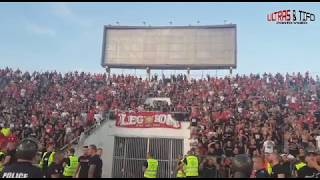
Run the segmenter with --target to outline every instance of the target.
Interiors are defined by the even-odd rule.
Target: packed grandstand
[[[131,75],[120,75],[92,74],[81,72],[75,72],[63,74],[58,72],[24,72],[17,70],[6,68],[0,70],[0,95],[1,151],[6,153],[9,143],[16,143],[27,137],[33,137],[37,139],[43,148],[53,144],[57,147],[61,148],[83,133],[88,128],[106,118],[107,114],[125,111],[141,112],[146,111],[158,111],[184,115],[174,117],[181,121],[190,121],[190,153],[196,155],[199,159],[199,177],[237,177],[236,171],[241,171],[252,177],[263,176],[260,170],[264,169],[273,177],[319,177],[319,166],[320,134],[319,130],[320,114],[319,110],[320,86],[319,76],[311,77],[308,73],[284,74],[261,74],[239,75],[220,77],[209,77],[189,80],[186,75],[173,75],[166,78],[152,77],[150,81]],[[233,158],[242,154],[247,154],[253,162],[253,169],[240,170],[231,165]],[[172,104],[160,103],[153,107],[145,105],[146,99],[151,97],[163,97],[170,98]],[[297,168],[299,163],[303,163],[308,169],[298,175]]]

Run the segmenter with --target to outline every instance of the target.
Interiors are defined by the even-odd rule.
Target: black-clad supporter
[[[277,153],[273,153],[269,156],[271,161],[272,167],[272,177],[275,178],[284,178],[286,177],[286,173],[284,168],[282,164],[280,162],[280,157]]]
[[[252,171],[252,161],[248,155],[244,154],[239,154],[241,155],[236,155],[232,160],[232,165],[233,177],[236,178],[249,178]]]
[[[90,145],[89,148],[90,159],[89,160],[89,165],[88,178],[101,178],[102,174],[102,161],[98,154],[97,153],[97,147],[94,145]]]
[[[89,159],[90,157],[88,153],[88,146],[83,146],[83,155],[79,157],[79,162],[75,175],[76,178],[86,178],[88,177],[89,163]]]
[[[211,157],[208,157],[201,163],[200,168],[200,177],[203,178],[218,178],[219,176],[218,165],[215,158]]]
[[[35,158],[38,151],[38,146],[37,141],[36,141],[32,139],[25,139],[21,141],[21,142],[18,146],[16,152],[17,162],[12,163],[12,164],[5,167],[1,175],[2,178],[41,178],[43,177],[40,168],[33,165],[31,164],[33,163]]]
[[[281,163],[284,171],[285,173],[285,177],[287,178],[291,178],[293,174],[292,170],[291,169],[292,159],[289,159],[288,154],[283,154],[282,156],[281,154],[282,161]]]

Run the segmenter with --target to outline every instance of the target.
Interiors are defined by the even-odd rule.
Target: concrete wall
[[[189,140],[190,134],[190,130],[188,129],[189,123],[183,122],[181,129],[176,129],[154,128],[144,128],[146,129],[138,128],[123,128],[115,127],[115,121],[109,121],[103,124],[103,125],[87,138],[85,139],[83,144],[79,144],[79,147],[82,147],[82,145],[87,145],[94,144],[98,147],[103,148],[103,153],[102,157],[103,161],[103,172],[102,176],[107,178],[111,177],[112,169],[114,138],[115,136],[124,137],[154,137],[165,138],[184,139],[184,153],[185,155],[190,148]],[[76,154],[79,155],[82,153],[78,151],[82,148],[78,148]]]

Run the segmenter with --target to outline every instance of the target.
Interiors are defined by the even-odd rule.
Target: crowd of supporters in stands
[[[308,73],[302,74],[283,75],[279,74],[247,75],[237,75],[220,78],[208,76],[198,80],[190,80],[184,75],[172,76],[167,79],[155,76],[149,81],[132,75],[112,75],[108,79],[105,74],[92,74],[77,72],[63,74],[56,72],[23,72],[6,68],[0,70],[0,120],[1,130],[0,145],[5,146],[5,141],[16,141],[24,137],[35,136],[43,146],[52,143],[59,147],[69,143],[72,139],[78,136],[88,127],[103,118],[108,111],[137,111],[156,110],[170,112],[181,112],[188,114],[187,118],[190,122],[192,149],[201,159],[203,168],[207,162],[219,170],[221,176],[227,176],[232,156],[239,154],[247,154],[252,158],[261,159],[266,163],[271,153],[283,154],[280,162],[302,160],[310,150],[315,152],[320,150],[320,133],[319,129],[320,115],[319,109],[320,87],[319,77],[311,77]],[[144,100],[149,97],[170,97],[172,105],[158,105],[153,109],[144,105]],[[292,163],[289,163],[287,168],[291,177]],[[6,128],[10,128],[10,135],[6,136]],[[215,159],[208,160],[208,157]]]

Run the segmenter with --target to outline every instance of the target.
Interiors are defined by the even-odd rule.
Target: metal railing
[[[159,163],[157,175],[158,178],[172,178],[176,176],[175,169],[178,162],[177,157],[183,153],[183,139],[150,138],[144,138],[140,137],[136,138],[130,137],[115,137],[113,158],[112,175],[113,178],[143,178],[142,166],[146,160],[146,155],[149,151],[153,153],[155,159],[157,159]]]
[[[71,145],[79,145],[80,142],[81,144],[80,140],[84,140],[91,134],[92,134],[92,132],[96,130],[100,127],[106,122],[109,120],[109,113],[107,113],[106,118],[104,118],[100,121],[100,125],[98,127],[97,123],[96,123],[89,127],[83,132],[82,133],[78,136],[73,139],[68,143],[61,148],[60,147],[60,151],[66,151],[67,148]],[[38,151],[37,156],[35,161],[40,163],[42,151]],[[83,133],[83,139],[79,139],[81,138],[81,134]],[[34,165],[39,165],[36,163],[34,163]]]
[[[178,115],[180,115],[178,114],[185,116],[180,118],[182,119],[177,119],[175,120],[182,121],[189,121],[189,113],[187,112],[183,112],[176,111],[172,112],[166,112],[172,114],[174,118]],[[116,118],[115,112],[114,110],[110,110],[108,114],[109,114],[109,120],[115,120]],[[154,112],[162,112],[160,111],[151,111]],[[148,111],[143,111],[146,112],[150,112]],[[121,111],[124,112],[126,111]]]
[[[108,118],[104,118],[100,121],[100,125],[98,127],[97,123],[96,123],[88,128],[83,132],[77,137],[72,140],[67,144],[61,148],[60,149],[61,151],[65,151],[70,145],[76,144],[80,142],[80,140],[83,140],[89,136],[89,135],[93,133],[92,132],[96,130],[100,127],[106,122]],[[84,134],[83,139],[80,139],[82,133]],[[109,116],[110,115],[106,116],[109,117]]]
[[[107,120],[115,120],[115,115],[113,110],[110,110],[107,114],[106,112],[106,117],[101,120],[100,125],[100,126],[104,124]],[[85,139],[86,138],[94,131],[99,127],[96,122],[95,124],[86,129],[83,133],[85,133],[84,134],[83,138]],[[77,136],[79,137],[76,137],[69,142],[69,143],[65,145],[61,148],[60,149],[61,151],[65,151],[70,145],[75,144],[80,141],[81,135]],[[168,113],[175,114],[182,114],[186,116],[190,113],[186,112],[179,112],[175,111],[177,112],[170,112]],[[189,121],[184,119],[180,121]]]

